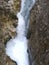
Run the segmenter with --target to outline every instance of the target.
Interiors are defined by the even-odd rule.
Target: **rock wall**
[[[49,1],[47,0],[38,0],[34,8],[33,10],[32,8],[31,17],[30,26],[30,30],[31,34],[29,42],[29,47],[31,54],[32,63],[35,62],[35,65],[49,65]]]
[[[34,8],[32,8],[30,19],[30,22],[28,34],[29,41],[28,46],[30,51],[29,54],[31,59],[32,65],[34,62],[34,65],[49,65],[49,0],[37,0],[36,4],[35,4]],[[7,5],[9,0],[0,0],[0,65],[15,65],[15,63],[8,58],[5,53],[5,45],[7,41],[11,38],[13,38],[16,34],[15,33],[15,29],[17,25],[17,19],[15,13],[17,13],[19,11],[20,5],[20,0],[14,0],[14,4],[10,6]]]

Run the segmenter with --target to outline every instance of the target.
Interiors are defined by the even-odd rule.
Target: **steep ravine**
[[[31,12],[30,21],[29,30],[28,35],[29,39],[29,43],[28,46],[31,52],[30,51],[31,54],[32,59],[31,57],[33,63],[34,60],[35,61],[35,65],[49,65],[49,0],[38,0],[35,5]],[[8,0],[4,1],[6,0],[2,0],[1,2],[0,0],[0,65],[15,65],[15,63],[8,58],[5,53],[5,45],[8,40],[16,35],[15,32],[15,27],[17,24],[17,19],[15,15],[15,12],[16,14],[19,10],[20,6],[20,0],[13,0],[15,1],[13,6],[12,4],[13,9],[11,12],[10,7],[7,6],[7,4]]]

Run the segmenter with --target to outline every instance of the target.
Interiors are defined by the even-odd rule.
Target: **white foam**
[[[12,39],[7,43],[6,48],[6,53],[10,58],[16,62],[17,62],[18,65],[29,65],[29,63],[27,51],[27,45],[28,41],[25,37],[21,38],[17,38],[17,37],[14,39]]]
[[[25,25],[25,21],[23,16],[19,13],[17,14],[18,20],[18,25],[16,29],[17,35],[18,36],[25,36],[25,29],[26,31]]]

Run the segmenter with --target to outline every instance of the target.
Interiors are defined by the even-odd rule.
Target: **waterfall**
[[[20,12],[22,16],[24,16],[26,28],[26,33],[25,31],[26,34],[26,36],[28,31],[29,25],[30,13],[31,10],[35,3],[35,0],[21,0],[21,5]]]
[[[14,61],[19,65],[29,65],[29,60],[27,51],[28,47],[27,45],[28,43],[28,39],[26,37],[29,26],[29,19],[30,11],[35,3],[35,0],[21,0],[21,5],[20,12],[17,13],[18,21],[18,25],[16,29],[17,35],[16,37],[12,39],[7,42],[5,50],[6,50],[6,54]]]

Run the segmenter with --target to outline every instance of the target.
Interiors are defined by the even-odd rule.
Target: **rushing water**
[[[10,58],[16,62],[17,62],[18,65],[29,65],[29,60],[27,51],[28,47],[27,48],[28,39],[26,37],[29,26],[29,19],[30,11],[35,3],[35,0],[21,0],[21,4],[20,13],[19,11],[17,15],[18,19],[18,25],[16,29],[17,35],[13,40],[12,38],[9,42],[8,40],[5,50],[6,48],[6,53]]]

